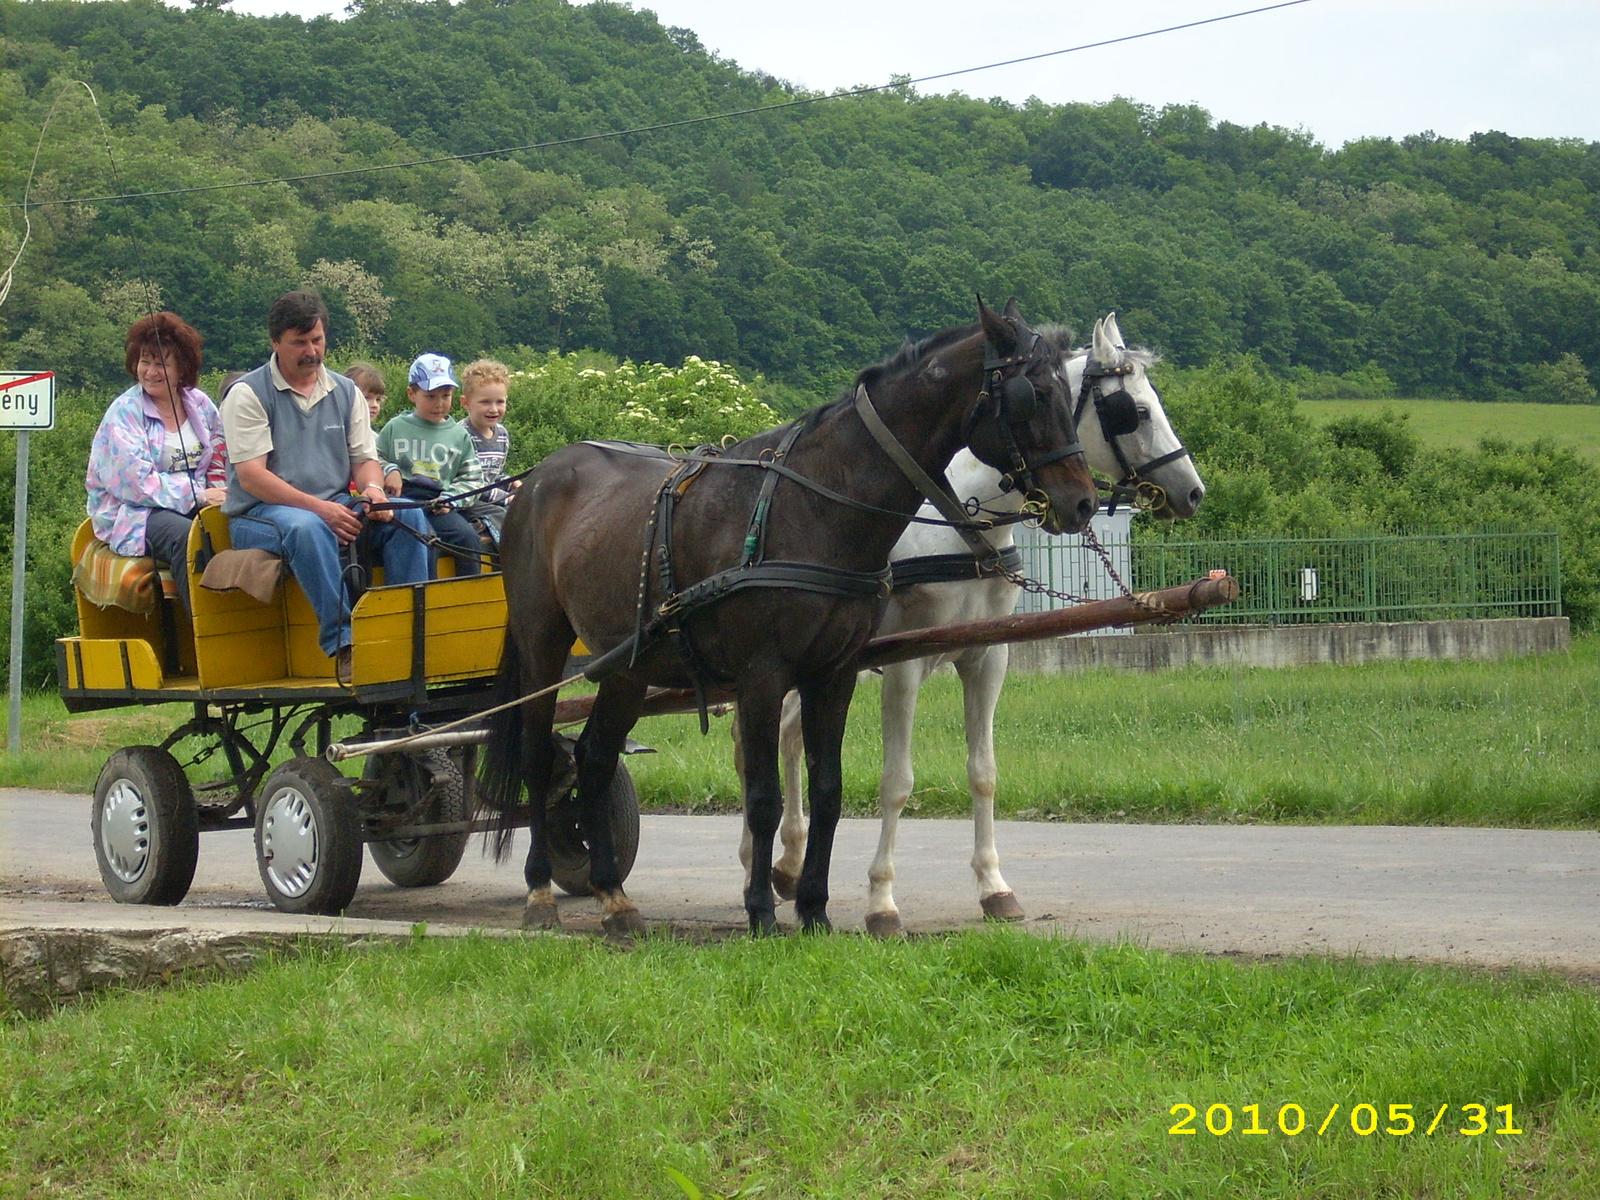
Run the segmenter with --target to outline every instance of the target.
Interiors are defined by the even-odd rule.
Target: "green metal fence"
[[[1149,590],[1186,583],[1218,568],[1228,571],[1241,585],[1240,600],[1197,618],[1207,623],[1292,623],[1431,620],[1462,618],[1557,616],[1561,611],[1559,546],[1556,532],[1544,532],[1134,543],[1131,547],[1132,588]]]

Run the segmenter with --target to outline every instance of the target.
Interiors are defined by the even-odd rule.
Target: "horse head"
[[[996,314],[979,298],[979,323],[985,339],[982,384],[963,424],[962,440],[978,459],[1002,473],[1002,486],[1020,491],[1050,533],[1075,532],[1086,528],[1099,503],[1074,423],[1062,369],[1063,352],[1028,326],[1013,298],[1002,314]]]
[[[1114,313],[1096,321],[1089,348],[1078,352],[1062,363],[1058,385],[1072,398],[1073,423],[1081,437],[1090,467],[1115,477],[1119,493],[1164,521],[1187,518],[1195,514],[1206,491],[1191,456],[1173,431],[1158,394],[1147,375],[1156,358],[1148,351],[1126,347]]]

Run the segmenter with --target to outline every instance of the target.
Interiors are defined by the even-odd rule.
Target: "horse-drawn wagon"
[[[363,845],[386,877],[404,888],[439,884],[456,870],[473,827],[474,745],[425,745],[367,757],[360,779],[344,776],[323,755],[337,732],[373,740],[391,739],[483,709],[499,665],[506,598],[499,573],[364,590],[352,609],[353,669],[349,687],[336,681],[333,662],[317,646],[317,620],[296,581],[285,577],[266,598],[201,586],[206,566],[231,546],[221,509],[207,508],[192,525],[188,556],[192,614],[147,576],[139,600],[100,605],[76,587],[79,634],[56,643],[59,692],[69,711],[181,703],[193,713],[158,745],[125,746],[111,755],[97,783],[92,818],[94,847],[105,888],[120,902],[171,905],[183,900],[194,878],[200,833],[253,829],[259,871],[270,901],[288,912],[337,913],[349,905],[363,868]],[[551,835],[561,886],[576,892],[586,887],[587,859],[570,804],[571,769],[552,795]],[[629,865],[637,844],[637,801],[626,767],[619,768],[611,789],[613,827]],[[73,539],[74,564],[95,547],[87,521]],[[113,569],[152,572],[151,564],[122,561]],[[225,770],[206,766],[219,751]]]
[[[495,829],[502,852],[513,827],[532,825],[525,924],[558,925],[550,883],[600,898],[608,930],[632,932],[644,924],[621,888],[637,851],[638,803],[620,755],[639,716],[738,697],[750,850],[746,903],[753,931],[775,928],[772,846],[785,800],[778,786],[779,722],[786,694],[799,690],[815,821],[820,796],[823,825],[806,850],[794,897],[806,928],[827,928],[827,862],[840,799],[839,749],[857,669],[1106,626],[1173,619],[1238,595],[1227,577],[1075,608],[898,632],[870,641],[898,581],[884,563],[914,520],[955,530],[967,552],[906,559],[906,565],[963,565],[949,580],[1025,582],[989,533],[1026,518],[1058,533],[1085,528],[1098,503],[1082,437],[1100,468],[1120,477],[1111,494],[1149,500],[1175,517],[1191,514],[1204,491],[1143,377],[1144,358],[1122,346],[1112,318],[1097,324],[1093,349],[1074,353],[1066,332],[1035,333],[1011,303],[1003,316],[980,305],[979,324],[941,332],[861,374],[841,400],[736,446],[679,454],[629,443],[584,443],[551,456],[523,492],[503,532],[508,573],[366,589],[352,608],[353,678],[342,686],[316,642],[316,619],[292,578],[260,598],[206,590],[199,574],[228,547],[227,520],[210,508],[193,525],[187,554],[193,617],[171,603],[135,616],[79,600],[80,636],[59,642],[58,677],[69,709],[185,701],[195,714],[158,746],[127,747],[112,756],[97,786],[92,827],[103,880],[118,901],[176,904],[192,882],[199,831],[253,827],[260,875],[274,905],[291,912],[341,912],[354,894],[366,845],[389,879],[405,887],[440,883],[454,871],[472,831]],[[1001,494],[962,505],[941,474],[964,446]],[[583,671],[601,686],[596,697],[558,701],[576,636],[603,651]],[[230,775],[193,785],[171,750],[194,745],[189,768],[222,749]],[[488,743],[482,795],[494,821],[475,821],[475,747]],[[361,779],[346,778],[332,762],[366,757]],[[335,721],[359,725],[355,742],[333,742]],[[587,718],[583,739],[571,743],[558,728]],[[946,586],[923,572],[908,587]],[[294,757],[273,767],[281,743]],[[940,516],[915,515],[925,499]]]

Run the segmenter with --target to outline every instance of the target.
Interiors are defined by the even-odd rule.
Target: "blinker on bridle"
[[[1175,450],[1135,466],[1129,461],[1118,439],[1136,432],[1143,420],[1133,396],[1122,386],[1111,392],[1103,392],[1103,380],[1122,377],[1133,373],[1134,364],[1127,362],[1114,367],[1102,367],[1090,356],[1086,361],[1073,419],[1076,428],[1088,404],[1092,399],[1103,436],[1123,470],[1123,477],[1111,486],[1108,514],[1114,513],[1118,503],[1125,500],[1142,509],[1160,509],[1167,500],[1165,489],[1142,476],[1147,473],[1191,454],[1181,443]]]
[[[992,406],[1011,466],[1009,471],[1002,473],[1000,484],[1002,491],[1018,490],[1028,497],[1036,491],[1034,472],[1045,465],[1082,452],[1081,443],[1075,435],[1061,448],[1048,454],[1029,460],[1018,442],[1016,430],[1034,419],[1040,407],[1040,397],[1034,384],[1025,373],[1027,366],[1034,362],[1042,336],[1021,325],[1017,333],[1031,335],[1025,350],[1002,356],[991,340],[986,340],[982,387],[964,424],[963,440],[970,443],[973,428]]]

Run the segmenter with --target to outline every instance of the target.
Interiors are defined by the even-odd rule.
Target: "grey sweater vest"
[[[331,374],[335,389],[313,406],[309,413],[302,411],[290,391],[274,386],[269,362],[237,382],[250,387],[265,408],[274,446],[265,459],[267,469],[300,491],[324,500],[335,500],[348,494],[352,468],[348,445],[348,427],[356,392],[355,384],[341,375]],[[229,516],[241,515],[262,502],[239,485],[235,467],[230,460],[227,470],[228,494],[222,510]]]

